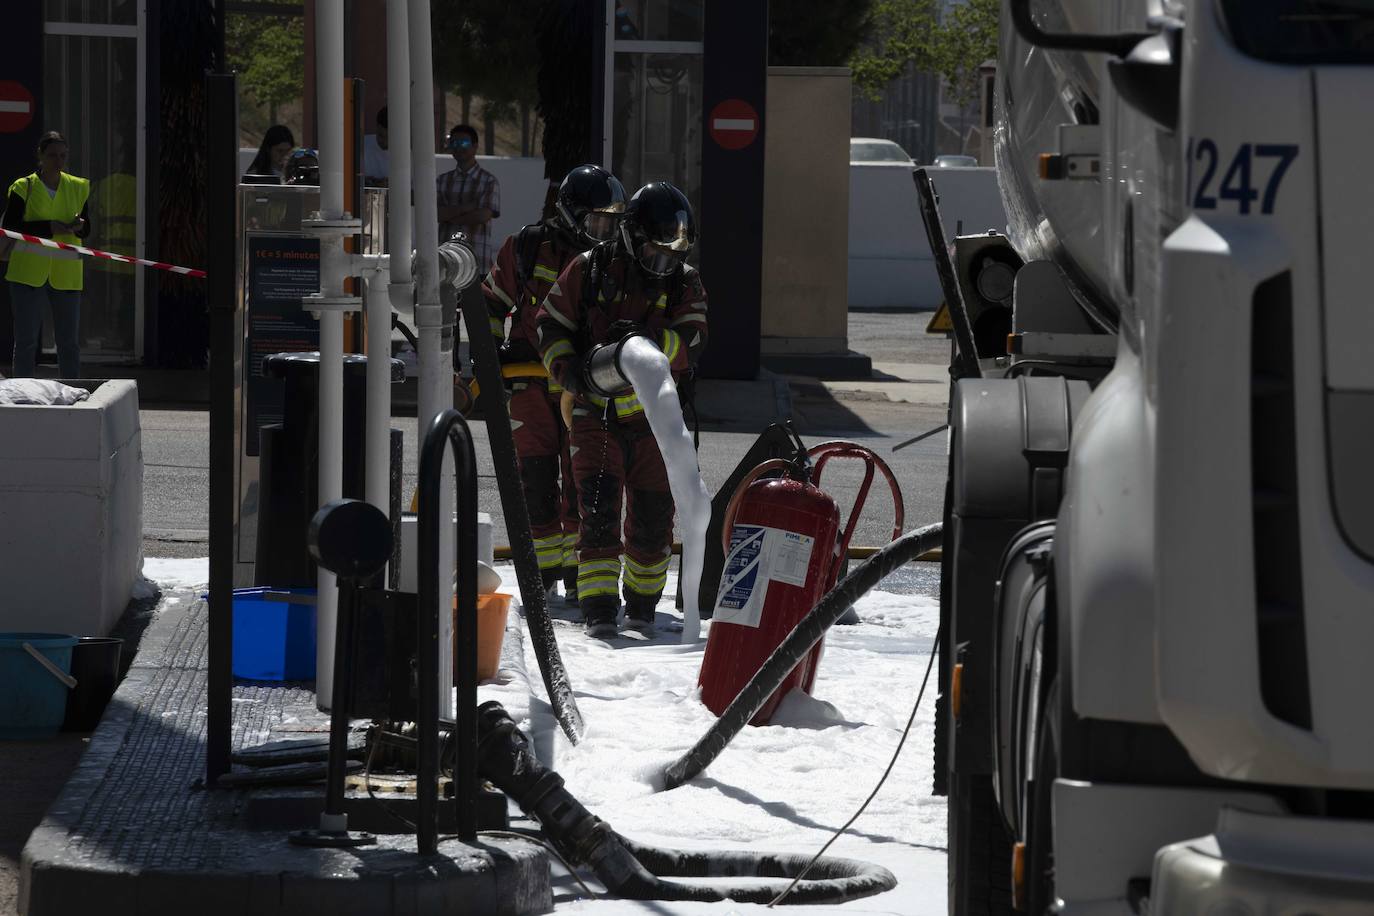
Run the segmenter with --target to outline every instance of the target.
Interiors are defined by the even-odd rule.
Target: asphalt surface
[[[875,362],[875,378],[858,382],[831,382],[805,378],[788,378],[793,419],[807,445],[835,438],[849,439],[869,448],[888,462],[899,484],[905,507],[905,528],[939,519],[945,475],[945,436],[937,435],[897,452],[892,449],[902,441],[943,424],[947,389],[944,372],[948,346],[944,338],[922,333],[930,313],[853,312],[850,321],[850,348],[868,354]],[[144,556],[196,557],[208,555],[208,411],[144,410],[141,414],[144,460]],[[702,428],[698,458],[707,488],[714,494],[735,468],[773,414],[756,403],[741,404],[740,415],[716,428]],[[493,515],[496,544],[508,544],[485,425],[480,419],[472,423],[478,463],[480,509]],[[876,482],[854,533],[854,545],[880,545],[892,536],[892,501],[880,479]],[[860,463],[835,461],[825,470],[824,488],[836,498],[846,519],[863,476]],[[416,484],[417,442],[415,418],[396,416],[392,424],[404,432],[404,499],[407,504]],[[723,382],[715,393],[714,413],[728,408],[733,389]],[[752,386],[747,396],[757,399]]]

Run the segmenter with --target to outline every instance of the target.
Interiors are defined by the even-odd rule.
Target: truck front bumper
[[[1221,811],[1214,834],[1165,846],[1155,856],[1149,906],[1151,914],[1215,913],[1284,916],[1368,916],[1374,912],[1374,822],[1259,814],[1228,808]]]

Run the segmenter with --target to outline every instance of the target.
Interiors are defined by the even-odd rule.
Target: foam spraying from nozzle
[[[635,335],[619,343],[615,361],[621,373],[635,390],[663,458],[682,533],[681,589],[683,596],[684,625],[681,642],[694,643],[700,636],[700,614],[698,593],[703,564],[703,555],[711,511],[711,498],[700,475],[694,443],[684,421],[680,402],[667,356],[647,337]]]

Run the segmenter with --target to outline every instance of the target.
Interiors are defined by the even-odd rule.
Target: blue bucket
[[[238,678],[265,681],[299,681],[314,680],[316,671],[316,624],[315,589],[244,588],[233,591],[233,675]]]
[[[69,688],[23,647],[26,642],[65,674],[70,672],[72,649],[78,642],[77,637],[60,634],[25,632],[2,632],[0,639],[0,740],[46,738],[57,733],[64,719]]]

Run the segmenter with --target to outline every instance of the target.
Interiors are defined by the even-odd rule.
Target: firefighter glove
[[[563,389],[573,395],[579,395],[585,392],[584,374],[585,366],[585,357],[579,354],[568,359],[562,378],[556,380]]]
[[[608,330],[608,340],[616,341],[632,335],[644,333],[644,326],[640,323],[631,319],[619,319],[611,324]]]

